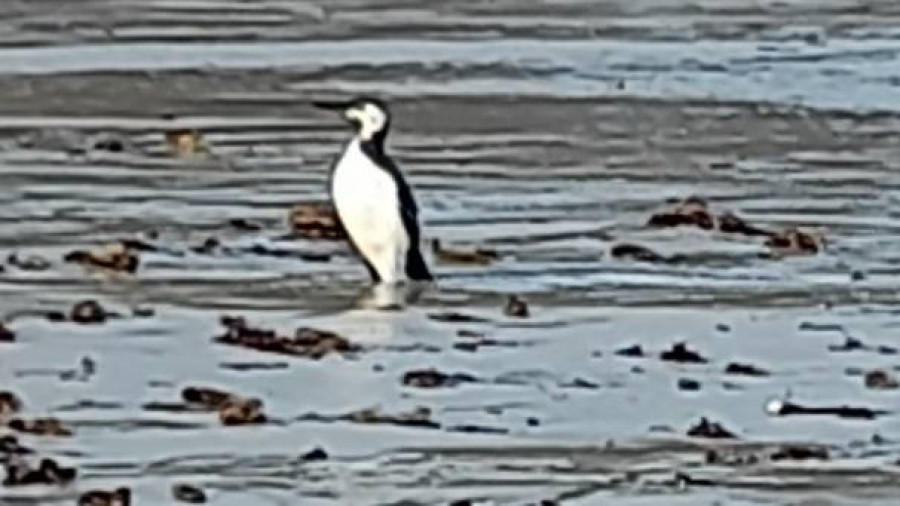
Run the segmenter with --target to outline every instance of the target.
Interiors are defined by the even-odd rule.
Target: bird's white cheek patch
[[[373,136],[383,127],[384,121],[380,116],[376,118],[369,114],[365,111],[357,109],[349,109],[345,114],[345,116],[348,120],[355,121],[359,124],[360,129],[358,133],[360,138],[367,141],[372,139]]]

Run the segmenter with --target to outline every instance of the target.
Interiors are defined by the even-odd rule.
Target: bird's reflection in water
[[[405,307],[415,304],[429,289],[434,287],[434,282],[423,282],[411,281],[403,283],[380,283],[367,287],[357,300],[357,307],[385,311],[402,311]]]

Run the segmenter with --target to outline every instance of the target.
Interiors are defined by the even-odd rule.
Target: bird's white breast
[[[379,167],[362,151],[358,139],[354,139],[347,146],[332,175],[332,196],[336,209],[347,232],[360,252],[373,265],[384,282],[396,282],[403,276],[403,262],[410,243],[402,222],[397,185],[389,173]]]

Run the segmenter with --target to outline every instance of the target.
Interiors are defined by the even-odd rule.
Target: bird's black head
[[[350,101],[320,102],[313,102],[317,108],[341,111],[343,117],[353,125],[359,137],[364,141],[374,141],[379,144],[383,142],[389,130],[391,117],[387,105],[380,99],[368,97],[360,97]]]

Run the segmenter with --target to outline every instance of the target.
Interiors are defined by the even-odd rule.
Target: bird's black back
[[[396,183],[402,221],[410,242],[405,263],[406,275],[409,279],[416,281],[427,281],[433,279],[420,250],[420,231],[418,221],[418,208],[411,189],[394,161],[385,152],[383,143],[384,139],[376,137],[369,141],[362,141],[361,146],[362,151],[379,167],[389,173]]]

